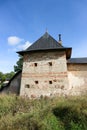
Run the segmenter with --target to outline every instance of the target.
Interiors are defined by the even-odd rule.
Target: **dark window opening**
[[[35,81],[35,84],[38,84],[38,81]]]
[[[52,62],[49,62],[49,66],[52,66]]]
[[[49,81],[49,84],[52,84],[52,81]]]
[[[27,84],[26,83],[25,88],[30,88],[30,86],[31,85]]]
[[[34,63],[34,66],[37,67],[37,63]]]

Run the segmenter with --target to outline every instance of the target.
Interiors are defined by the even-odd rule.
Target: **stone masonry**
[[[64,51],[56,51],[54,52],[43,52],[24,55],[24,59],[23,68],[22,77],[21,86],[20,95],[24,95],[29,97],[33,97],[48,96],[58,94],[65,93],[63,92],[67,89],[68,83],[68,81],[67,76],[68,78],[67,71],[66,56]]]
[[[19,54],[23,56],[23,69],[14,75],[6,87],[4,87],[1,91],[1,93],[11,93],[27,97],[32,98],[39,98],[45,96],[49,96],[47,97],[54,96],[68,96],[73,95],[71,96],[78,95],[86,95],[87,93],[87,59],[86,57],[82,58],[71,58],[72,47],[65,47],[62,45],[61,36],[59,33],[59,41],[57,41],[51,36],[46,32],[45,34],[36,41],[29,47],[26,50],[18,52]]]
[[[69,84],[68,91],[70,95],[86,95],[87,93],[87,64],[68,64],[68,76]]]
[[[26,96],[30,98],[38,98],[42,96],[51,96],[60,95],[58,96],[65,95],[82,95],[87,93],[87,58],[71,58],[71,54],[72,48],[67,48],[62,46],[61,37],[59,37],[59,40],[61,41],[57,41],[46,32],[46,33],[29,47],[26,50],[18,52],[19,54],[23,56],[23,67],[21,80],[20,95],[22,96]]]

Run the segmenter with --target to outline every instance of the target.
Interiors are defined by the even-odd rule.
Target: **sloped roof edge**
[[[9,81],[6,85],[6,86],[1,88],[0,91],[3,91],[3,89],[9,86],[11,82],[18,74],[22,73],[22,70],[21,70],[16,73],[14,75]]]
[[[87,64],[87,57],[84,57],[80,58],[72,58],[68,59],[67,63],[70,64],[79,64],[77,63],[82,64]]]
[[[50,51],[55,50],[65,50],[66,51],[66,55],[67,59],[71,57],[71,53],[72,49],[71,47],[65,47],[63,46],[59,43],[50,35],[46,32],[43,36],[42,36],[29,47],[25,50],[24,51],[20,51],[16,52],[20,54],[21,55],[22,55],[26,53],[33,52],[48,51],[49,51],[52,50]]]

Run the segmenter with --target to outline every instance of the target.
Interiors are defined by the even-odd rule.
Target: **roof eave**
[[[44,49],[33,50],[25,51],[27,50],[23,51],[16,52],[19,54],[23,56],[24,54],[32,52],[37,52],[46,51],[50,51],[61,50],[65,50],[66,52],[66,57],[68,60],[71,56],[72,48],[66,48],[62,47],[64,48],[60,47],[62,48],[52,48],[54,49],[50,48]]]
[[[66,48],[66,58],[69,59],[71,58],[72,50],[72,48]]]

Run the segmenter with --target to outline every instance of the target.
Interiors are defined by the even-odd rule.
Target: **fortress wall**
[[[87,93],[87,64],[68,64],[67,68],[68,66],[68,72],[69,86],[69,94],[72,95],[83,95]]]

